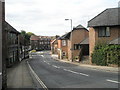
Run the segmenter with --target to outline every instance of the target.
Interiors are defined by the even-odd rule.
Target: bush
[[[97,44],[94,49],[92,56],[92,63],[97,65],[106,66],[111,65],[109,64],[114,64],[120,66],[120,45],[113,45],[101,44]]]

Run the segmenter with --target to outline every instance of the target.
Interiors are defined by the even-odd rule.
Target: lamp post
[[[72,19],[65,19],[66,21],[70,20],[71,22],[71,50],[70,48],[71,52],[71,60],[73,63],[73,53],[72,49],[73,51],[72,42],[72,28],[73,30],[72,23]]]
[[[72,19],[65,19],[66,21],[70,20],[71,22],[71,31],[72,29]]]

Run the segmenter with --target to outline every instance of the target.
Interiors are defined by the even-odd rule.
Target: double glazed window
[[[67,45],[66,40],[62,40],[62,46],[66,46]]]
[[[80,50],[81,47],[80,44],[74,44],[74,50]]]
[[[99,27],[98,32],[98,36],[101,37],[109,37],[110,35],[110,27]]]

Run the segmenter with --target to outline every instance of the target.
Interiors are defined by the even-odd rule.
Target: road
[[[45,87],[50,88],[118,88],[118,83],[119,85],[118,78],[118,73],[108,72],[104,71],[94,70],[90,68],[84,68],[80,66],[63,62],[58,61],[53,59],[49,53],[49,52],[45,51],[47,52],[40,53],[38,52],[33,54],[31,58],[28,60],[28,64],[32,70],[33,70],[35,74],[45,86]]]

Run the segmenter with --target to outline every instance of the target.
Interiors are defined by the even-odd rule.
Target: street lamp
[[[72,28],[73,30],[72,25],[72,19],[65,19],[66,21],[70,20],[71,22],[71,50],[70,48],[71,52],[71,60],[73,63],[73,54],[72,49],[73,51],[72,44]]]
[[[66,21],[70,20],[71,22],[71,31],[72,29],[72,19],[65,19]]]

